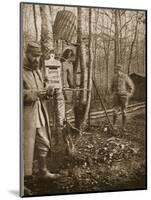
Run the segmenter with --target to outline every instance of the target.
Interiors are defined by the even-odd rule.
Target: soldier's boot
[[[127,118],[125,114],[123,114],[122,117],[122,128],[123,132],[126,132],[127,131],[126,126],[126,124]]]
[[[49,172],[49,170],[47,168],[47,162],[46,157],[42,156],[40,156],[39,159],[39,176],[40,178],[49,179],[56,179],[60,177],[60,175],[58,174]]]

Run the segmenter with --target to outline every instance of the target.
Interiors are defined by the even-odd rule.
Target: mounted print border
[[[147,10],[120,8],[112,8],[51,4],[21,2],[20,7],[20,193],[22,197],[69,194],[137,190],[147,189]]]

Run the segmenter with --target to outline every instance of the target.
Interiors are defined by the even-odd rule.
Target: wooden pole
[[[113,126],[109,118],[106,108],[102,99],[101,96],[98,91],[94,80],[92,79],[94,87],[98,96],[102,106],[105,112],[106,117],[109,125],[112,131],[114,130],[113,127]]]

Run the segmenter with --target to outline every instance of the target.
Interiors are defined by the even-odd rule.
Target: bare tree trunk
[[[114,66],[116,66],[118,64],[119,60],[119,37],[118,22],[118,11],[116,8],[114,12],[115,12],[115,47],[114,62]]]
[[[88,95],[86,109],[83,122],[82,124],[82,128],[84,129],[86,128],[89,116],[90,108],[91,100],[92,84],[92,68],[93,64],[92,53],[92,10],[93,9],[89,8],[89,58],[88,73]]]
[[[122,51],[123,51],[123,56],[122,54],[123,60],[124,65],[125,64],[127,60],[126,58],[127,54],[127,38],[126,40],[127,36],[127,26],[125,26],[124,31],[125,42],[123,46],[124,46],[124,47]],[[125,11],[124,18],[124,22],[126,25],[126,13]],[[126,72],[126,69],[125,70]]]
[[[110,48],[111,42],[109,39],[107,46],[107,52],[106,63],[107,71],[107,75],[106,80],[107,78],[106,82],[107,86],[107,93],[109,93],[109,64],[110,52]],[[112,15],[111,24],[109,28],[110,30],[109,29],[109,34],[111,37],[112,23],[113,17]]]
[[[106,71],[106,91],[108,94],[109,90],[109,64],[110,50],[110,45],[111,43],[110,38],[108,41],[103,39],[103,44],[105,56]],[[109,31],[108,34],[111,38],[112,23],[113,18],[112,16],[110,23],[111,21],[110,27],[107,22],[107,27]],[[102,22],[104,26],[104,17],[102,17]],[[104,31],[102,31],[103,36],[104,35]]]
[[[136,72],[140,73],[140,69],[139,56],[139,40],[138,35],[137,33],[136,46],[136,53],[137,65]]]
[[[40,5],[41,21],[42,19],[41,30],[41,39],[43,54],[45,54],[45,52],[53,48],[53,35],[52,28],[50,13],[49,6],[47,5]]]
[[[129,57],[128,68],[128,74],[130,74],[131,61],[132,61],[133,48],[137,37],[137,33],[138,23],[138,13],[137,11],[136,19],[136,23],[134,36],[133,40],[131,44]]]
[[[93,64],[94,62],[93,67],[94,65],[93,70],[93,78],[95,79],[96,70],[97,62],[97,28],[99,16],[99,9],[95,9],[95,20],[94,31],[95,35],[94,42],[94,57]]]
[[[44,57],[48,52],[48,50],[54,49],[53,48],[53,40],[52,25],[50,19],[50,13],[49,6],[47,5],[40,5],[41,22],[41,43],[43,56],[41,56],[41,69],[44,76],[45,74]]]
[[[76,61],[74,65],[74,71],[76,72],[79,65],[80,64],[81,75],[80,80],[80,87],[84,89],[87,89],[87,84],[86,67],[86,58],[85,45],[82,39],[82,8],[78,7],[78,15],[77,13],[78,19],[77,36],[77,44],[78,44],[77,48]],[[85,111],[86,102],[87,98],[87,94],[86,90],[79,91],[81,92],[76,94],[76,99],[74,108],[75,118],[75,124],[76,128],[80,128],[81,124],[82,123]],[[73,78],[76,79],[76,78],[77,77]],[[76,81],[75,79],[74,82]],[[75,95],[74,96],[75,98]]]
[[[38,30],[37,26],[36,13],[36,9],[34,4],[33,3],[33,8],[34,22],[36,35],[36,42],[38,39]]]
[[[86,58],[86,50],[84,42],[82,39],[82,8],[79,7],[78,10],[78,36],[79,52],[80,63],[81,75],[81,88],[86,89],[87,87],[87,75]],[[86,90],[84,90],[80,92],[80,102],[82,103],[86,103],[87,99],[87,94]]]
[[[94,40],[94,46],[93,59],[94,57],[93,62],[93,73],[92,71],[93,75],[93,79],[95,80],[96,78],[96,74],[97,60],[97,47],[98,35],[97,28],[99,16],[99,9],[94,9],[95,11],[95,18],[94,31],[95,35]],[[95,101],[96,99],[96,92],[94,89],[92,93],[93,97],[92,97]]]
[[[122,65],[123,62],[122,55],[122,32],[120,31],[119,34],[120,38],[119,39],[119,61]],[[118,10],[119,22],[119,31],[120,29],[121,30],[122,24],[121,16],[121,12],[122,11]]]
[[[33,5],[31,4],[25,4],[23,7],[23,21],[24,27],[23,25],[24,40],[23,39],[24,44],[24,48],[26,48],[26,46],[28,43],[29,42],[35,40],[36,40],[36,36],[35,23],[34,18]]]
[[[75,90],[73,93],[73,101],[74,109],[75,123],[75,127],[79,129],[80,127],[79,111],[79,104],[80,106],[79,99],[79,95]],[[73,64],[73,87],[76,88],[77,86],[77,71],[79,64],[79,49],[77,46],[76,53],[76,58],[74,63]]]

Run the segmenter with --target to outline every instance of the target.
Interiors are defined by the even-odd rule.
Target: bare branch
[[[131,16],[131,18],[126,22],[125,23],[121,28],[119,31],[121,32],[123,29],[125,27],[131,22],[134,17],[136,17],[136,13],[135,15]]]

